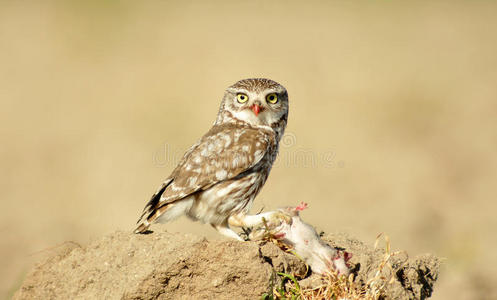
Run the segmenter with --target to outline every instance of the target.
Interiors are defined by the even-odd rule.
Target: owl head
[[[286,89],[281,85],[276,82],[269,79],[259,78],[241,80],[227,88],[222,101],[216,124],[220,124],[234,119],[254,126],[261,125],[269,126],[274,128],[277,126],[285,126],[288,116],[288,95]]]

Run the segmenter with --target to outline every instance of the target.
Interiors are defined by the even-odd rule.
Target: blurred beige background
[[[325,231],[343,231],[372,244],[380,231],[390,236],[394,250],[404,249],[413,255],[429,251],[445,258],[445,266],[432,299],[489,299],[496,296],[497,234],[496,201],[497,191],[497,4],[492,1],[309,1],[194,2],[146,1],[1,1],[0,6],[0,235],[0,297],[10,297],[32,264],[56,245],[68,240],[84,243],[116,230],[131,230],[146,201],[182,154],[213,123],[224,88],[245,77],[267,77],[282,83],[289,90],[291,110],[281,155],[254,207],[270,209],[307,200],[311,207],[301,216]],[[170,231],[192,232],[212,238],[221,238],[211,228],[182,219],[170,224]]]

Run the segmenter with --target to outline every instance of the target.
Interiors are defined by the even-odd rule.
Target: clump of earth
[[[21,287],[14,295],[14,299],[194,299],[214,298],[219,299],[260,299],[264,293],[271,294],[275,285],[280,285],[278,273],[291,274],[300,280],[301,286],[310,288],[314,284],[319,284],[319,280],[300,259],[290,253],[283,251],[272,242],[256,241],[243,242],[227,240],[210,240],[190,234],[171,233],[166,231],[164,225],[157,225],[154,233],[139,235],[128,232],[118,231],[83,246],[70,241],[52,249],[53,254],[35,266],[26,277]],[[439,272],[440,260],[435,256],[428,254],[410,257],[405,252],[391,256],[389,260],[391,277],[383,292],[383,297],[387,299],[425,299],[431,296]],[[380,265],[384,261],[385,253],[384,249],[377,249],[358,240],[340,233],[322,235],[322,239],[332,246],[346,251],[352,254],[349,264],[356,283],[365,285],[369,279],[374,278]]]

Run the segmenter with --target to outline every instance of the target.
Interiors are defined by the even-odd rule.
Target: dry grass
[[[280,287],[274,287],[273,291],[273,295],[265,295],[262,299],[290,299],[313,300],[331,299],[354,300],[377,300],[385,297],[386,286],[393,283],[396,278],[390,261],[393,256],[403,253],[404,251],[391,252],[390,239],[387,235],[384,236],[385,246],[384,254],[381,261],[378,266],[374,277],[368,279],[366,283],[358,282],[353,273],[348,276],[339,275],[337,271],[333,270],[322,275],[321,279],[322,285],[311,288],[302,289],[297,280],[300,276],[293,274],[278,273],[283,281]],[[377,236],[374,249],[376,250],[383,234]],[[283,250],[291,252],[284,244]],[[280,248],[282,243],[276,243]]]

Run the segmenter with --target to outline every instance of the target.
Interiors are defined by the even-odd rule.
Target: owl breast
[[[194,203],[191,208],[187,213],[187,216],[194,220],[216,225],[225,222],[229,216],[242,212],[247,213],[250,209],[255,198],[262,188],[267,179],[273,163],[277,154],[277,145],[275,143],[257,165],[236,177],[219,183],[207,190],[201,192],[197,194]]]

